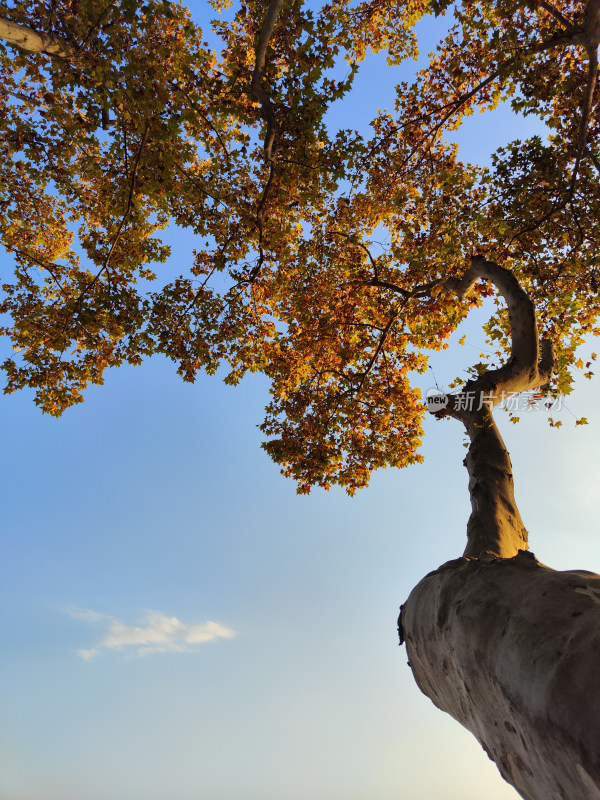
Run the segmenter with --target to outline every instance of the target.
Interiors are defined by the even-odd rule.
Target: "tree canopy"
[[[228,10],[225,0],[212,1],[223,52],[214,54],[186,8],[170,1],[26,0],[0,5],[0,66],[2,82],[0,220],[2,242],[15,261],[14,276],[4,278],[0,311],[16,354],[4,362],[8,392],[30,387],[43,411],[57,415],[82,399],[86,384],[101,383],[104,369],[160,353],[172,359],[184,380],[227,366],[226,382],[237,383],[247,371],[260,371],[270,378],[272,395],[262,427],[267,451],[303,490],[340,483],[351,493],[366,484],[373,469],[418,461],[424,405],[410,375],[427,369],[427,351],[441,349],[472,307],[494,293],[494,286],[480,280],[463,295],[450,291],[448,280],[460,280],[476,255],[510,270],[535,306],[541,335],[555,346],[551,390],[569,392],[574,370],[584,368],[575,350],[587,335],[598,332],[599,292],[600,115],[597,86],[600,3],[496,0],[490,3],[409,0],[397,3],[344,1],[318,6],[293,0],[246,1]],[[335,103],[351,99],[352,83],[368,50],[385,50],[391,65],[416,56],[415,24],[426,15],[447,15],[450,30],[413,82],[399,84],[394,111],[374,112],[370,139],[353,129],[332,130],[326,115]],[[538,116],[548,135],[516,140],[496,152],[489,168],[462,162],[451,136],[467,115],[495,107],[505,101],[519,114]],[[169,255],[160,233],[169,224],[194,232],[197,246],[177,278],[162,286],[153,273]],[[499,356],[511,353],[508,313],[500,300],[486,330]]]

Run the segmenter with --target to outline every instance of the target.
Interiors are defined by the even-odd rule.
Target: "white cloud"
[[[66,612],[73,618],[89,622],[96,622],[107,619],[111,619],[111,617],[91,610],[75,608],[71,608]]]
[[[142,656],[154,653],[169,652],[186,652],[194,649],[197,645],[223,638],[231,638],[237,635],[234,631],[218,623],[210,621],[197,624],[185,624],[176,617],[171,617],[159,612],[149,613],[132,626],[119,619],[86,610],[69,611],[71,617],[92,623],[103,622],[108,623],[103,637],[93,648],[78,650],[77,654],[84,660],[90,661],[102,650],[114,650]]]

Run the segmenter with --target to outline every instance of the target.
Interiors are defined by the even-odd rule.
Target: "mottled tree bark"
[[[600,575],[583,572],[557,572],[539,564],[531,553],[522,552],[512,559],[460,559],[446,564],[423,579],[411,593],[403,607],[401,617],[409,662],[418,686],[437,707],[444,710],[474,734],[503,776],[527,800],[600,800]]]
[[[463,555],[476,558],[484,554],[505,558],[509,558],[528,548],[528,535],[515,500],[512,467],[508,451],[490,412],[469,415],[465,422],[471,443],[464,462],[469,474],[469,488],[472,510],[467,526],[467,546]]]

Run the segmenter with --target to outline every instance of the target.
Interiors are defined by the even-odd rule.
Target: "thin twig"
[[[345,238],[350,241],[357,246],[365,251],[373,267],[374,273],[374,278],[377,282],[378,278],[378,268],[376,262],[367,246],[362,242],[356,240],[354,235],[349,234],[339,231],[331,231],[332,235],[339,236]]]
[[[377,346],[365,370],[362,375],[358,386],[356,390],[356,396],[360,393],[368,376],[376,362],[378,357],[384,346],[390,331],[397,319],[401,309],[397,309],[390,318],[383,331]]]
[[[523,234],[528,233],[538,228],[565,208],[573,199],[581,162],[586,151],[588,126],[593,106],[593,99],[598,77],[598,63],[597,54],[593,51],[589,51],[588,81],[587,82],[577,140],[577,147],[573,169],[565,197],[558,203],[554,204],[552,208],[546,214],[539,218],[532,224],[522,229],[512,236],[508,244],[509,248],[515,240],[520,238]]]
[[[393,129],[389,132],[376,144],[371,147],[364,160],[371,159],[375,154],[391,136],[415,123],[422,122],[441,112],[447,111],[426,137],[434,139],[441,127],[446,122],[479,92],[500,76],[502,72],[513,66],[518,57],[514,56],[503,61],[494,72],[470,90],[454,100],[443,104],[408,120],[400,126],[394,125]],[[558,45],[573,43],[581,34],[577,28],[572,33],[560,35],[533,45],[525,55],[529,56],[544,52]],[[418,151],[415,147],[404,160],[402,166]],[[394,170],[396,175],[398,170]]]
[[[145,127],[140,143],[133,167],[126,208],[112,242],[108,253],[101,268],[89,284],[85,286],[77,300],[75,306],[77,310],[75,316],[79,311],[84,298],[94,287],[102,275],[109,267],[110,261],[132,207],[137,173],[142,153],[144,147],[148,136],[150,124],[147,121]]]
[[[67,293],[60,282],[59,282],[54,273],[53,268],[61,269],[58,265],[49,265],[45,262],[37,258],[33,255],[14,246],[7,243],[6,246],[9,251],[12,251],[22,258],[27,260],[36,264],[41,268],[48,272],[57,288],[64,298],[68,297]]]
[[[147,140],[150,124],[146,122],[136,157],[133,167],[132,172],[126,209],[124,213],[108,253],[101,271],[107,269],[111,258],[132,207],[135,188],[135,184],[137,173],[143,150]]]
[[[225,154],[228,166],[231,166],[231,156],[219,132],[215,127],[207,116],[199,107],[182,85],[175,80],[170,82],[174,88],[180,90],[190,104],[194,111],[199,114],[207,125],[209,126],[216,136]]]
[[[111,0],[108,4],[100,14],[96,21],[92,24],[82,42],[77,46],[77,50],[81,50],[87,43],[92,35],[99,27],[104,18],[113,5],[114,6],[117,0]]]
[[[209,198],[217,204],[221,204],[227,208],[233,204],[227,202],[221,198],[211,193],[202,186],[194,177],[190,176],[183,166],[176,161],[173,161],[175,168],[180,174],[200,191],[204,196]],[[251,218],[249,215],[239,209],[236,209],[246,217]]]
[[[558,21],[568,30],[573,30],[575,27],[563,14],[546,0],[538,0],[538,5],[546,11]]]

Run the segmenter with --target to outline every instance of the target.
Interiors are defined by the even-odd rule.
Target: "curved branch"
[[[347,239],[361,249],[366,253],[373,268],[374,276],[374,280],[378,282],[379,281],[377,264],[368,247],[361,241],[356,239],[354,235],[335,230],[333,230],[330,234]]]
[[[506,301],[508,308],[511,333],[511,355],[507,363],[498,369],[489,371],[466,384],[463,391],[467,391],[484,394],[488,397],[487,407],[492,408],[500,402],[502,393],[517,393],[536,388],[548,383],[554,363],[553,346],[551,340],[542,340],[541,345],[541,352],[535,312],[533,304],[512,273],[508,270],[479,256],[474,256],[471,261],[471,266],[461,279],[449,278],[444,283],[445,288],[453,292],[461,299],[466,296],[478,280],[482,278],[491,282],[495,285]]]
[[[498,369],[489,371],[467,383],[461,392],[448,398],[448,406],[436,416],[450,415],[463,422],[471,442],[464,462],[469,474],[469,488],[472,510],[467,527],[466,557],[479,558],[486,556],[509,558],[528,548],[528,535],[516,503],[510,457],[492,415],[492,410],[507,393],[516,393],[539,387],[549,381],[554,364],[553,344],[550,339],[539,340],[535,311],[533,303],[510,271],[477,255],[462,278],[449,278],[443,285],[462,300],[482,277],[495,285],[507,303],[511,333],[511,354],[507,363]]]

